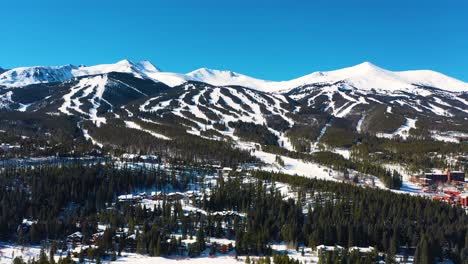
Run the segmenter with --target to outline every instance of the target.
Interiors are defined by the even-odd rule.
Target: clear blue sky
[[[402,0],[382,1],[370,0],[286,1],[240,0],[236,1],[144,0],[119,1],[115,0],[41,0],[22,0],[18,1],[2,1],[0,8],[0,66],[5,68],[38,65],[87,64],[110,63],[126,58],[133,60],[149,60],[165,71],[186,72],[202,67],[227,69],[265,79],[278,80],[288,79],[319,70],[331,70],[368,61],[390,70],[421,69],[433,69],[468,82],[468,0]]]

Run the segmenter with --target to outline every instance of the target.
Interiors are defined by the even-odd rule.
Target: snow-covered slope
[[[0,95],[0,109],[9,109],[11,104],[13,103],[11,97],[13,93],[10,91],[2,95]]]
[[[147,77],[148,73],[150,75],[159,72],[159,69],[158,69],[148,61],[142,61],[134,63],[128,60],[123,60],[113,64],[104,64],[93,66],[85,67],[87,66],[72,69],[73,76],[81,76],[94,75],[113,72],[130,73],[134,74],[137,77],[142,78]]]
[[[0,75],[0,85],[11,87],[19,87],[39,83],[62,82],[69,79],[74,77],[71,71],[77,68],[71,65],[66,65],[64,66],[40,66],[26,67],[16,68],[5,72]]]
[[[191,72],[186,75],[193,79],[193,80],[206,83],[217,86],[235,86],[233,85],[247,87],[266,92],[278,91],[281,90],[281,82],[275,82],[262,80],[251,77],[234,72],[225,70],[217,70],[205,68],[201,68]]]

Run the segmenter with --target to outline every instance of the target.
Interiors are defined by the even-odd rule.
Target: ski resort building
[[[468,192],[464,193],[463,192],[460,196],[460,204],[464,207],[468,207]]]
[[[438,182],[442,182],[442,183],[454,181],[464,182],[465,180],[465,172],[461,171],[452,171],[448,169],[447,168],[444,172],[440,173],[424,173],[424,175],[416,175],[412,176],[411,180],[414,182],[421,183],[419,184],[427,185]]]

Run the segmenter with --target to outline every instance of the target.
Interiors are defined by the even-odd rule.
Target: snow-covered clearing
[[[359,120],[356,127],[356,131],[360,133],[361,133],[362,129],[362,123],[364,122],[366,115],[362,115],[362,116]]]
[[[13,263],[13,259],[16,257],[22,257],[24,261],[32,260],[33,258],[38,259],[38,257],[40,252],[40,248],[38,247],[28,247],[16,246],[8,244],[2,244],[4,243],[0,244],[0,264],[9,264]]]
[[[92,144],[97,146],[101,148],[104,146],[102,145],[104,144],[100,143],[90,136],[88,130],[87,130],[83,128],[82,130],[83,134],[83,136],[84,136],[86,140],[91,140]]]
[[[465,133],[454,131],[441,132],[437,131],[431,131],[432,138],[436,140],[441,141],[453,143],[459,143],[461,139],[466,139],[468,138],[468,134],[466,133]]]
[[[413,119],[409,118],[406,118],[406,120],[405,124],[404,124],[394,132],[392,133],[380,133],[376,134],[377,137],[388,138],[392,138],[398,136],[399,136],[404,139],[406,139],[409,135],[409,131],[416,128],[416,124],[417,118]]]
[[[235,264],[244,263],[237,260],[232,256],[223,256],[209,257],[207,256],[195,258],[181,257],[177,258],[177,257],[172,258],[156,257],[151,257],[143,255],[127,253],[116,261],[116,263],[141,264],[149,264],[158,263],[162,264],[171,263],[175,263],[206,264],[231,264],[237,263]]]
[[[278,172],[293,175],[306,176],[304,177],[313,178],[331,180],[336,181],[332,176],[334,172],[330,169],[313,162],[309,162],[280,155],[278,155],[262,151],[263,150],[256,150],[254,145],[251,143],[246,143],[244,142],[239,144],[242,149],[250,150],[252,155],[258,158],[267,165],[265,165],[260,167],[260,169],[273,172]],[[277,156],[284,162],[284,166],[280,165],[277,161]]]
[[[349,149],[337,148],[335,149],[331,149],[330,151],[341,155],[342,156],[346,159],[350,159],[351,154]]]
[[[311,152],[313,152],[317,151],[318,147],[318,145],[321,139],[324,135],[329,126],[330,127],[333,120],[329,120],[326,125],[322,128],[319,135],[316,140],[317,141],[313,143],[311,147]]]
[[[354,107],[360,104],[368,104],[368,102],[361,96],[359,99],[359,101],[356,101],[352,103],[344,109],[335,114],[336,117],[342,118],[349,114]]]
[[[445,116],[454,116],[449,111],[442,108],[433,104],[428,103],[429,107],[430,106],[429,110],[438,115]]]
[[[136,123],[132,121],[125,121],[126,126],[129,128],[140,130],[150,134],[155,137],[158,138],[166,140],[170,140],[171,139],[163,135],[150,130],[145,129],[141,127],[141,126]]]

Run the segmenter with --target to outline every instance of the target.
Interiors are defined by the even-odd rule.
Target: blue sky
[[[133,60],[149,60],[164,71],[186,72],[202,67],[231,70],[261,78],[273,80],[291,79],[314,71],[335,69],[370,61],[379,66],[393,70],[420,69],[433,69],[468,82],[468,1],[462,0],[404,0],[383,1],[367,0],[339,1],[335,0],[321,1],[277,1],[249,0],[227,1],[215,0],[181,1],[135,0],[129,1],[107,0],[95,1],[23,0],[19,1],[3,1],[0,11],[0,66],[5,68],[38,65],[87,64],[110,63],[126,58]]]

